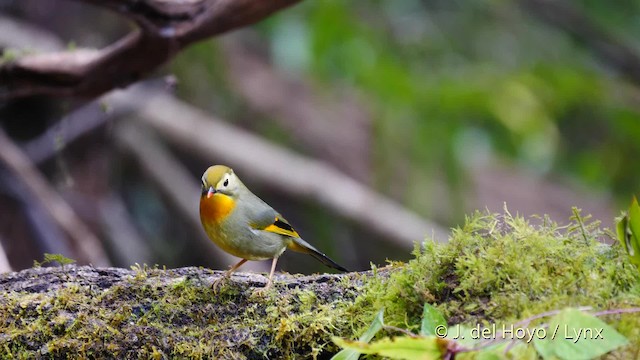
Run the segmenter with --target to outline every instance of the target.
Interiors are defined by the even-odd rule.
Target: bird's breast
[[[208,198],[205,196],[201,197],[200,204],[200,214],[202,222],[213,222],[218,224],[226,218],[235,207],[235,201],[230,197],[224,194],[217,193]]]

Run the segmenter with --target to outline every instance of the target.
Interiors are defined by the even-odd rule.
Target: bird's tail
[[[308,243],[300,238],[293,238],[291,243],[288,246],[288,248],[294,251],[311,255],[316,259],[325,265],[332,268],[345,272],[349,272],[350,271],[338,264],[323,253],[318,250]]]

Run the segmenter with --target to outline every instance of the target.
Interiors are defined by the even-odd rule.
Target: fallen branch
[[[0,357],[14,356],[24,358],[44,357],[63,358],[88,356],[98,358],[307,358],[315,351],[336,352],[337,348],[331,341],[331,336],[350,336],[349,319],[341,315],[352,304],[363,286],[363,274],[299,276],[276,273],[274,288],[262,298],[253,291],[266,285],[267,277],[252,273],[235,273],[230,282],[215,293],[211,289],[212,282],[221,277],[223,272],[199,268],[183,268],[171,270],[141,268],[129,269],[64,266],[51,268],[33,268],[16,273],[0,274],[0,292],[2,296],[0,320],[5,327],[19,327],[21,331],[10,331],[0,334]]]

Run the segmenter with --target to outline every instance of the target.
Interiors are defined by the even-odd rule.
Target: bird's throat
[[[200,200],[200,211],[201,221],[209,223],[213,222],[218,224],[226,218],[235,206],[235,201],[230,197],[221,193],[215,193],[214,195],[209,197],[203,195]]]

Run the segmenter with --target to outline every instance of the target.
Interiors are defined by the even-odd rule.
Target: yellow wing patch
[[[268,226],[262,230],[271,232],[286,236],[295,237],[300,237],[298,233],[285,221],[277,217],[276,216],[274,223]]]
[[[314,252],[310,249],[300,244],[295,241],[292,241],[287,245],[288,249],[301,253],[310,254]]]

